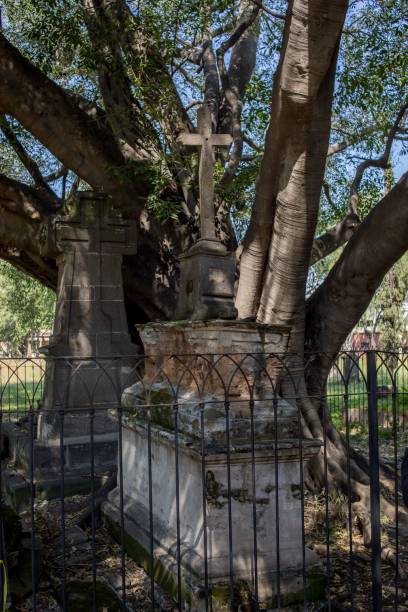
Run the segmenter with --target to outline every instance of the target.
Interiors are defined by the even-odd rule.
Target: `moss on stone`
[[[177,595],[177,575],[166,565],[156,558],[154,562],[153,575],[155,582],[176,599]],[[125,531],[124,536],[124,545],[127,552],[151,576],[151,570],[150,555],[147,549]],[[218,612],[223,612],[230,609],[230,584],[225,582],[220,582],[210,585],[210,597],[212,604],[212,608]],[[306,600],[311,603],[324,598],[325,590],[325,576],[317,570],[308,572],[306,579]],[[253,586],[244,580],[235,580],[234,585],[234,592],[233,597],[234,605],[237,609],[241,606],[251,606],[253,602]],[[299,581],[293,576],[295,582],[293,590],[282,588],[280,599],[281,608],[296,606],[304,601],[303,585],[299,585]],[[193,606],[198,590],[183,580],[182,587],[182,599]],[[105,520],[108,528],[117,541],[121,542],[121,528],[109,515],[105,515]],[[259,610],[269,609],[277,606],[277,598],[275,594],[270,601],[260,602]],[[204,596],[203,589],[199,589],[202,598]],[[191,577],[193,583],[195,577]],[[285,583],[285,577],[281,578]],[[289,585],[291,580],[289,576]]]
[[[178,597],[177,580],[176,575],[164,565],[160,560],[156,558],[153,564],[153,577],[155,582],[159,585],[173,597]],[[125,532],[124,535],[124,546],[127,553],[138,563],[143,567],[147,574],[152,575],[150,555],[149,551],[135,539]],[[117,541],[121,543],[121,530],[119,525],[107,515],[105,515],[105,521],[110,532]],[[182,584],[182,597],[184,601],[191,603],[191,594],[186,586]]]

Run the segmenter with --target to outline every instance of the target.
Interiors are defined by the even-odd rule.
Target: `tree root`
[[[87,504],[75,518],[74,525],[83,528],[92,520],[93,513],[96,515],[99,511],[100,506],[106,499],[109,492],[114,489],[117,483],[117,470],[114,470],[105,482],[94,495],[94,500],[90,499]]]
[[[352,520],[355,521],[362,535],[366,549],[371,547],[370,484],[370,467],[368,459],[361,453],[356,451],[336,429],[332,423],[325,404],[307,398],[301,400],[300,405],[304,421],[304,436],[325,438],[325,443],[320,453],[310,461],[305,470],[305,485],[314,492],[323,491],[327,494],[331,491],[338,491],[351,501]],[[406,508],[398,504],[390,502],[385,495],[385,490],[394,495],[396,487],[395,478],[397,474],[387,466],[381,465],[380,470],[380,483],[382,490],[380,497],[381,516],[395,524],[398,517],[398,535],[408,536],[408,513]],[[385,542],[385,531],[382,527],[384,543],[381,548],[381,559],[396,569],[401,580],[407,580],[407,571],[396,554],[396,550],[389,542]]]

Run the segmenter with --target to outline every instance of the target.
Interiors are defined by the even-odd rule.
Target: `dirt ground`
[[[371,563],[370,550],[365,547],[357,521],[353,519],[351,537],[349,531],[349,506],[347,498],[337,493],[330,493],[326,499],[324,493],[317,495],[306,491],[304,511],[306,544],[318,554],[328,577],[326,589],[326,601],[298,607],[303,610],[352,610],[365,612],[371,609]],[[61,543],[61,501],[44,502],[36,503],[36,533],[42,540],[43,569],[37,592],[37,610],[43,612],[60,611],[63,570]],[[75,526],[78,515],[90,500],[85,495],[65,499],[65,583],[75,580],[92,581],[92,531],[90,526],[86,527],[84,537],[78,539]],[[122,587],[121,578],[122,560],[120,547],[112,538],[99,520],[96,525],[94,550],[97,579],[105,582],[121,596]],[[151,580],[143,569],[129,557],[125,556],[126,601],[129,610],[137,612],[151,610]],[[382,571],[384,610],[408,610],[408,578],[397,576],[395,566],[387,561],[382,561]],[[396,546],[396,534],[395,523],[382,517],[382,545],[394,551]],[[400,570],[408,571],[408,538],[400,535],[398,545],[398,559]],[[155,610],[177,610],[175,603],[156,586]],[[384,439],[381,443],[381,459],[392,468],[394,460],[394,445],[392,440]],[[18,612],[32,610],[31,597],[13,609]],[[357,435],[353,441],[362,452],[368,453],[363,439]],[[398,465],[405,447],[405,438],[398,441]],[[24,527],[29,530],[29,514],[23,517]],[[389,500],[393,501],[392,493],[387,493]]]

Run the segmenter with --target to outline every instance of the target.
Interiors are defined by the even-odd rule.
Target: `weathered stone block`
[[[67,480],[74,486],[76,470],[78,486],[82,490],[84,472],[89,474],[91,460],[91,430],[93,426],[95,467],[99,473],[116,464],[117,452],[117,423],[109,417],[108,410],[118,408],[123,388],[134,382],[138,348],[131,341],[126,318],[122,282],[122,255],[136,252],[135,238],[136,223],[122,219],[107,196],[81,191],[69,215],[50,219],[48,239],[50,250],[55,252],[58,268],[57,302],[53,338],[45,352],[47,361],[42,408],[36,429],[33,459],[37,490],[54,491],[54,479],[61,467],[61,453]],[[30,437],[34,432],[25,432],[10,438],[14,447],[9,452],[16,461],[16,467],[24,467],[26,480],[30,481]]]
[[[175,318],[181,320],[186,319],[200,320],[219,319],[235,319],[237,315],[234,303],[235,253],[229,253],[219,241],[200,240],[190,250],[180,257],[180,283],[179,300]]]
[[[141,550],[149,551],[150,528],[153,532],[155,559],[167,581],[172,573],[175,582],[177,563],[177,523],[179,519],[183,591],[190,600],[203,591],[205,583],[205,549],[207,549],[207,568],[212,591],[228,603],[229,565],[230,550],[233,561],[234,579],[248,595],[253,592],[254,570],[254,538],[256,537],[258,567],[258,591],[260,600],[271,605],[276,594],[277,575],[279,571],[282,591],[302,593],[302,566],[303,552],[300,489],[299,446],[295,441],[279,442],[276,448],[272,443],[257,444],[253,456],[250,445],[234,445],[230,450],[230,487],[228,487],[227,450],[226,446],[206,447],[204,456],[201,450],[201,441],[192,441],[191,437],[179,434],[177,450],[179,472],[176,479],[176,449],[174,433],[165,434],[162,428],[151,427],[151,446],[152,468],[151,478],[153,513],[153,525],[149,524],[149,468],[147,427],[126,418],[123,427],[124,510],[126,531],[133,542],[128,547],[130,552],[139,550],[138,560],[143,557]],[[119,490],[110,495],[104,510],[110,521],[116,522],[120,515]],[[319,442],[304,442],[302,449],[304,462],[319,449]],[[317,560],[310,551],[306,551],[307,572],[317,568]],[[229,498],[231,498],[231,515],[232,537],[229,541]],[[277,535],[279,531],[280,566],[277,565]],[[180,513],[177,517],[176,497],[178,493]],[[252,470],[255,466],[255,481]]]
[[[253,601],[255,578],[257,574],[259,599],[267,608],[276,606],[278,581],[283,602],[292,603],[303,598],[303,559],[306,558],[306,584],[309,600],[316,585],[322,586],[319,564],[313,553],[305,548],[302,536],[302,508],[300,496],[304,465],[321,447],[317,440],[298,440],[299,416],[297,407],[279,397],[280,382],[289,383],[284,356],[290,330],[247,322],[193,321],[188,323],[154,323],[138,327],[145,348],[146,366],[143,380],[128,388],[123,395],[122,448],[125,542],[128,550],[170,593],[177,593],[177,551],[179,545],[182,596],[196,610],[204,609],[205,577],[207,573],[213,608],[219,610],[229,609],[230,559],[233,565],[234,599],[238,606]],[[120,490],[115,489],[104,506],[105,519],[115,535],[120,534],[121,515]],[[154,559],[152,568],[149,551],[151,534],[153,538]],[[265,353],[264,347],[274,348],[274,354]]]

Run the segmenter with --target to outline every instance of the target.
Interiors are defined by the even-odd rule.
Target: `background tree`
[[[405,3],[401,0],[331,0],[220,0],[134,0],[54,0],[5,0],[6,16],[0,42],[0,104],[3,158],[0,179],[0,256],[54,288],[56,283],[56,265],[43,240],[46,221],[68,203],[80,183],[109,193],[124,215],[140,221],[138,255],[124,259],[124,278],[130,323],[173,316],[177,293],[177,257],[197,236],[197,158],[178,143],[179,133],[193,130],[197,105],[204,101],[211,107],[214,131],[231,133],[234,141],[227,156],[217,156],[217,204],[218,230],[223,240],[241,255],[236,304],[241,318],[292,326],[291,351],[297,353],[293,372],[300,372],[305,349],[316,354],[305,379],[299,375],[305,435],[322,437],[326,407],[310,398],[322,395],[333,357],[366,309],[386,273],[408,248],[407,173],[389,190],[384,182],[384,171],[397,161],[394,150],[404,153],[406,147],[407,71]],[[327,433],[330,477],[341,485],[346,483],[344,441],[330,424]],[[356,454],[350,466],[357,512],[367,512],[367,463]],[[307,291],[310,266],[331,253],[336,262],[311,295]],[[321,458],[312,467],[316,486],[322,478]],[[13,167],[17,164],[26,180],[15,181]]]
[[[25,356],[30,348],[28,344],[31,337],[40,336],[52,330],[54,317],[55,303],[55,293],[34,279],[4,261],[0,261],[0,342],[8,343],[13,352],[19,352]]]

